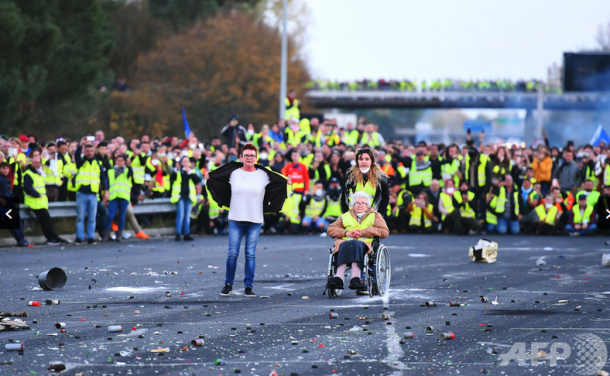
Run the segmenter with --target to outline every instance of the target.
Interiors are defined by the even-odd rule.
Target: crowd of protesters
[[[384,80],[386,79],[372,80],[365,79],[357,81],[341,81],[319,80],[311,81],[306,84],[306,88],[327,91],[355,91],[372,90],[393,91],[416,92],[420,90],[424,92],[510,92],[536,93],[542,82],[536,79],[515,81],[506,79],[492,80],[464,80],[448,79],[424,80],[417,82],[410,80]],[[544,85],[545,92],[560,92],[559,88],[552,87]]]
[[[597,230],[599,207],[610,208],[610,149],[603,142],[598,145],[551,147],[544,133],[545,143],[534,147],[487,144],[482,136],[475,141],[467,133],[465,145],[426,144],[406,145],[400,140],[385,140],[374,124],[363,119],[342,129],[331,119],[299,119],[298,103],[292,92],[286,101],[289,119],[259,127],[252,123],[241,126],[238,114],[232,115],[218,137],[200,141],[192,132],[187,138],[145,136],[127,141],[120,137],[108,139],[101,130],[77,140],[38,140],[33,134],[1,140],[0,155],[0,187],[3,197],[15,196],[33,211],[49,244],[68,242],[58,236],[48,211],[48,202],[75,201],[77,210],[75,243],[92,243],[100,239],[121,241],[126,220],[139,238],[148,238],[139,225],[132,207],[147,199],[169,198],[176,207],[175,241],[194,240],[190,233],[227,234],[228,209],[215,202],[208,192],[203,177],[228,162],[239,160],[243,146],[251,142],[258,148],[257,164],[290,178],[290,191],[280,214],[265,214],[262,233],[319,234],[326,237],[326,228],[349,209],[351,194],[362,190],[374,198],[374,208],[382,214],[393,233],[506,233],[590,235]],[[11,232],[20,246],[30,246],[21,227]]]

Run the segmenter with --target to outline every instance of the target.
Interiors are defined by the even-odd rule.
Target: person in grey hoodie
[[[574,191],[577,186],[579,185],[581,176],[580,172],[580,168],[574,160],[574,156],[573,152],[569,150],[565,150],[563,153],[563,157],[560,163],[556,169],[553,174],[553,179],[557,179],[563,191]]]

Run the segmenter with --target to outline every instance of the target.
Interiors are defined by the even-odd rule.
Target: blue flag
[[[185,112],[185,108],[183,106],[182,108],[183,116],[185,131],[185,137],[188,138],[190,134],[191,133],[190,128],[188,124],[187,117]]]
[[[599,125],[594,134],[590,142],[590,144],[594,146],[598,146],[600,142],[601,141],[605,141],[606,145],[610,145],[610,137],[607,132],[603,129],[601,125]]]

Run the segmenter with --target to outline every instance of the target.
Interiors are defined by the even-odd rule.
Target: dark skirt
[[[354,262],[358,262],[360,269],[364,269],[364,255],[367,250],[367,248],[364,242],[356,240],[350,240],[342,243],[339,248],[337,259],[337,266],[344,264],[350,265]]]

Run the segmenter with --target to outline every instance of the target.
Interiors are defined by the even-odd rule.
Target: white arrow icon
[[[11,209],[4,214],[10,219],[11,219],[13,218],[9,215],[12,211],[12,209]],[[609,215],[610,217],[610,214]]]
[[[606,211],[608,214],[606,217],[606,219],[609,219],[610,217],[610,210],[608,209],[606,209]]]

